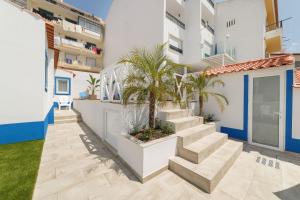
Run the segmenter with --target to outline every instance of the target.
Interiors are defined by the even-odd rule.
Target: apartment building
[[[88,86],[86,81],[89,77],[88,75],[98,76],[103,65],[103,50],[104,28],[104,23],[101,19],[96,17],[91,14],[71,6],[63,2],[63,0],[10,0],[13,2],[34,12],[50,22],[54,25],[55,35],[55,48],[59,50],[58,62],[55,74],[55,89],[54,93],[56,98],[61,95],[69,95],[74,98],[78,98],[80,92],[86,91]]]
[[[204,67],[221,65],[234,63],[252,59],[263,58],[272,53],[281,51],[282,41],[282,23],[278,18],[278,11],[277,0],[228,0],[215,2],[211,0],[119,0],[113,2],[106,23],[106,36],[104,44],[106,54],[104,60],[104,67],[112,66],[121,57],[127,54],[129,49],[136,47],[146,47],[150,48],[159,43],[168,43],[169,47],[167,54],[176,62],[192,65],[194,71]]]

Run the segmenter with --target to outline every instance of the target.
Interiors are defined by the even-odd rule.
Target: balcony
[[[207,29],[210,33],[214,35],[215,33],[214,29],[207,23],[209,22],[204,21],[206,20],[201,19],[201,23],[203,27]]]
[[[72,53],[84,55],[89,56],[95,58],[101,57],[102,49],[90,46],[87,45],[80,42],[75,41],[63,38],[56,36],[55,39],[55,45],[58,49]]]
[[[183,50],[182,49],[177,47],[170,44],[169,47],[171,49],[174,51],[179,52],[177,53],[183,54]]]
[[[174,16],[168,12],[166,12],[166,18],[173,22],[174,23],[178,26],[182,28],[183,29],[185,29],[185,24],[178,19]]]
[[[282,36],[283,32],[282,30],[283,26],[282,25],[282,21],[279,21],[279,22],[266,26],[265,43],[266,41],[266,52],[269,53],[280,52],[282,49]]]
[[[102,39],[101,34],[95,32],[84,28],[81,26],[80,25],[71,23],[65,20],[57,19],[53,19],[52,22],[56,27],[57,28],[64,31],[68,32],[74,35],[74,36],[87,37],[92,38],[96,40]]]
[[[60,59],[60,61],[58,63],[58,67],[60,68],[72,70],[79,71],[95,73],[99,73],[101,69],[101,67],[100,66],[92,67],[84,64],[79,61],[75,60],[75,61],[70,60],[66,60]]]

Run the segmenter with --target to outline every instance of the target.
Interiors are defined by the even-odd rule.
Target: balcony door
[[[283,150],[283,127],[282,112],[284,100],[283,95],[283,74],[272,74],[265,75],[267,74],[252,76],[250,79],[250,97],[249,122],[250,143],[265,147],[274,149]]]

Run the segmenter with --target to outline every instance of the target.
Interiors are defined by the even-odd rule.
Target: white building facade
[[[175,62],[192,65],[194,72],[202,68],[234,63],[252,59],[264,58],[268,53],[281,52],[282,24],[278,22],[278,15],[277,0],[229,0],[216,3],[211,0],[145,0],[141,1],[135,0],[119,0],[113,2],[106,23],[106,36],[104,44],[106,52],[104,60],[104,66],[108,67],[115,64],[121,57],[127,54],[130,49],[137,47],[150,48],[157,44],[168,43],[169,47],[167,53]],[[252,14],[255,9],[255,15]],[[275,31],[276,33],[268,34]]]

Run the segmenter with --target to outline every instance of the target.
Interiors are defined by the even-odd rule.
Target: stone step
[[[163,110],[181,109],[180,108],[180,104],[179,103],[175,103],[171,101],[168,101],[159,107]]]
[[[82,121],[81,117],[75,117],[77,118],[65,119],[55,119],[54,123],[55,121],[55,124],[73,123],[80,122]]]
[[[177,133],[178,141],[178,146],[180,146],[182,147],[190,144],[208,135],[209,134],[216,132],[216,129],[215,124],[202,124],[200,125],[186,129],[183,130]]]
[[[185,129],[197,126],[203,124],[203,118],[201,117],[183,117],[185,118],[171,119],[173,120],[162,121],[163,125],[165,123],[173,124],[172,125],[174,128],[175,132],[178,132]]]
[[[206,159],[202,162],[200,164],[196,164],[177,156],[169,160],[169,166],[170,170],[174,172],[188,181],[207,192],[211,193],[233,164],[238,157],[242,151],[243,143],[229,140]]]
[[[190,110],[186,109],[173,109],[171,110],[162,110],[158,112],[158,118],[161,120],[166,120],[164,121],[168,120],[180,118],[191,116],[190,114]]]
[[[228,138],[228,136],[229,135],[216,132],[214,132],[188,145],[181,147],[178,148],[178,150],[179,156],[194,163],[200,163],[226,142]]]

